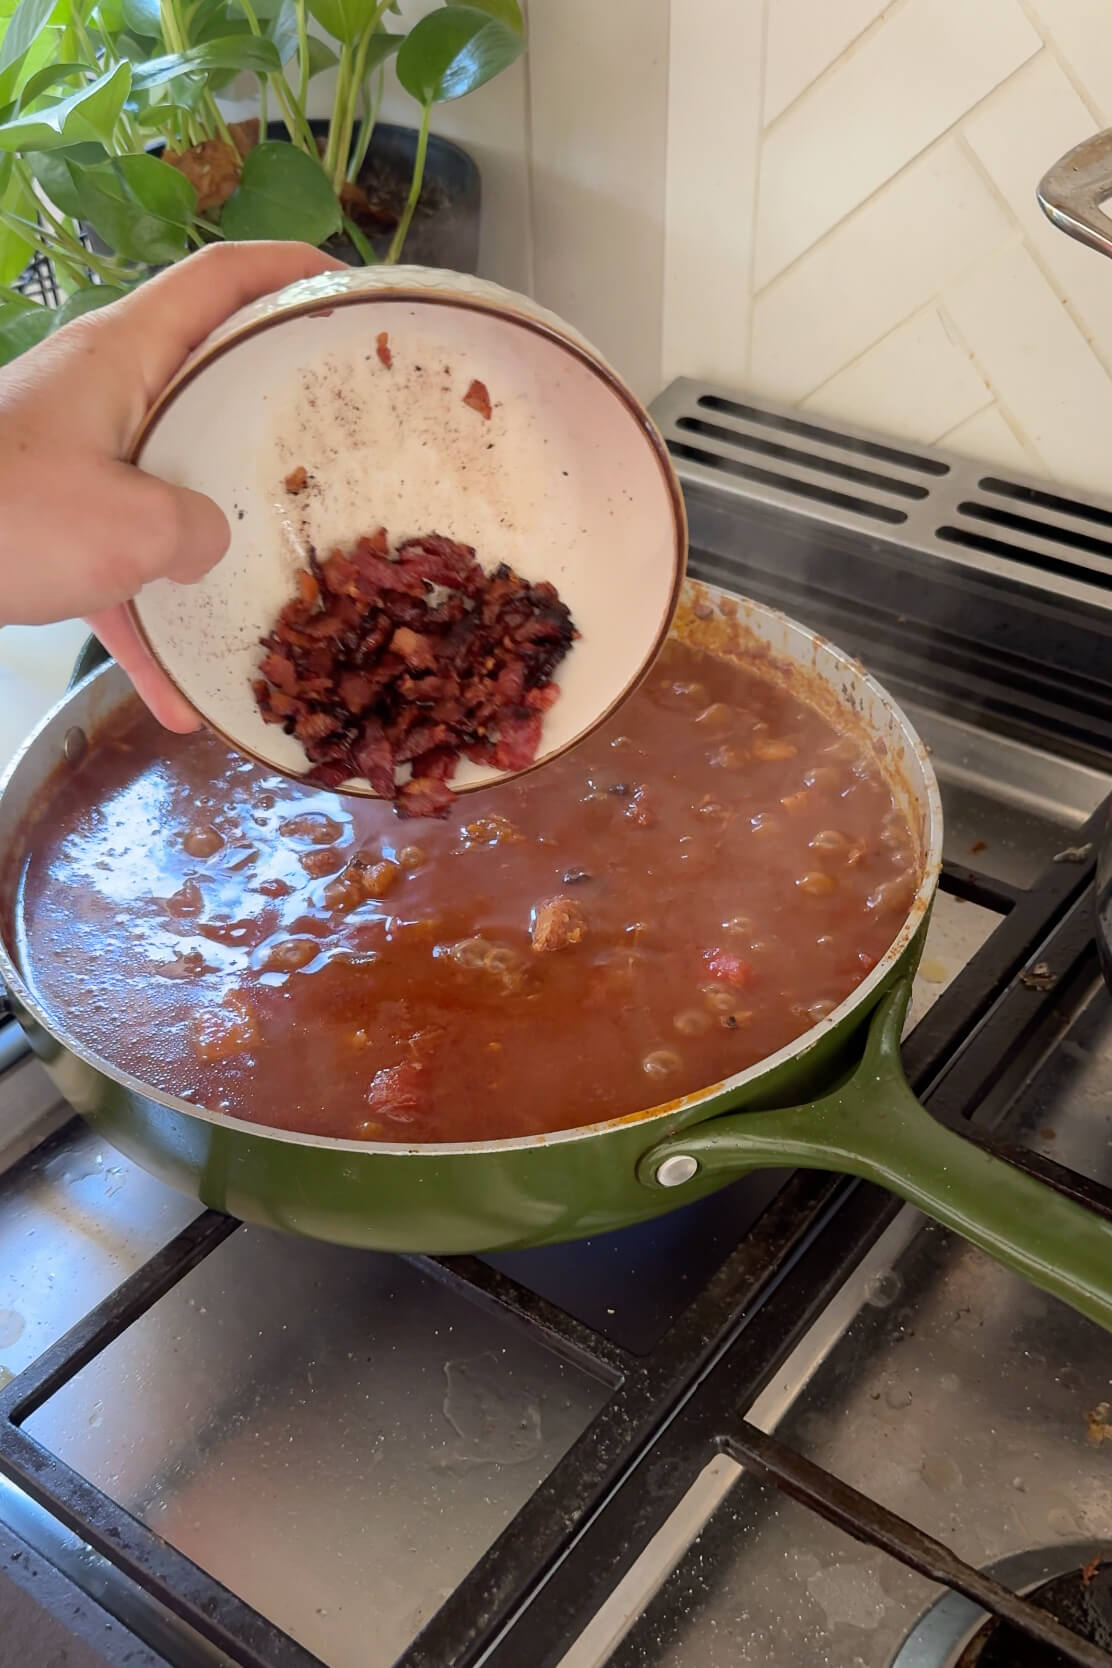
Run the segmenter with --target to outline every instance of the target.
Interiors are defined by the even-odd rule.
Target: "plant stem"
[[[313,137],[303,110],[304,99],[300,108],[296,105],[283,73],[279,72],[270,78],[286,126],[290,141],[312,155],[316,154]],[[263,35],[251,0],[239,0],[251,33],[259,39]],[[260,101],[260,140],[266,140],[266,108],[265,98]]]
[[[365,265],[371,265],[378,264],[378,257],[370,241],[362,230],[346,213],[342,218],[344,228],[352,243],[361,257]]]
[[[340,130],[336,140],[332,179],[337,198],[348,175],[348,161],[351,150],[357,105],[364,88],[367,54],[381,14],[378,10],[361,38],[355,59],[354,70],[346,104],[341,112],[338,101],[333,118],[333,128],[339,119]]]
[[[38,226],[16,214],[0,209],[0,225],[13,232],[47,259],[75,285],[81,285],[84,281],[80,268],[74,264],[70,256],[51,243]]]
[[[204,95],[204,106],[219,136],[228,145],[234,149],[235,147],[229,128],[220,112],[215,99],[210,91],[206,91]]]
[[[310,75],[306,0],[295,0],[297,23],[299,72],[298,102],[301,109],[306,110]]]
[[[353,150],[347,176],[348,180],[353,182],[357,181],[366,159],[384,92],[385,66],[380,66],[378,71],[375,92],[367,102],[367,108],[363,117],[356,144]]]
[[[385,258],[387,264],[396,264],[402,251],[421,192],[424,174],[432,106],[431,102],[424,105],[416,150],[413,175],[406,205]]]
[[[87,65],[95,73],[99,71],[99,64],[96,52],[87,31],[78,6],[71,6],[70,11],[70,24],[73,29],[80,49],[84,54]]]
[[[341,47],[336,88],[324,160],[325,173],[335,185],[339,136],[343,126],[349,100],[352,96],[352,48],[345,42]]]

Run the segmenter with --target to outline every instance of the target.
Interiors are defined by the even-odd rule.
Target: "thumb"
[[[195,583],[219,562],[228,549],[231,535],[226,515],[212,499],[189,488],[174,485],[125,463],[113,466],[126,473],[127,518],[133,550],[133,568],[139,585],[156,578],[168,578],[181,583]]]

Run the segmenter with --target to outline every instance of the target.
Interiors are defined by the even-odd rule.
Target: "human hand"
[[[185,583],[198,581],[225,554],[231,534],[222,511],[207,497],[163,482],[124,461],[144,415],[194,348],[237,309],[294,281],[343,266],[314,248],[296,243],[212,244],[115,303],[72,322],[0,372],[0,623],[35,624],[82,616],[130,677],[143,700],[167,728],[183,732],[198,728],[198,717],[151,659],[124,605],[147,581],[164,576]]]

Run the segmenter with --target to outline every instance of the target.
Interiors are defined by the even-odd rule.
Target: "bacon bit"
[[[713,978],[736,987],[745,988],[751,985],[753,978],[753,970],[752,965],[730,952],[719,949],[705,951],[704,959]]]
[[[552,585],[527,583],[503,564],[488,576],[469,547],[435,534],[407,540],[391,555],[385,530],[380,528],[347,552],[337,550],[298,574],[296,596],[283,607],[268,637],[252,688],[262,716],[302,742],[311,765],[306,779],[330,789],[362,776],[379,796],[393,800],[400,817],[445,817],[454,800],[450,782],[461,755],[503,771],[523,771],[537,758],[545,713],[560,694],[552,675],[576,636],[569,612]],[[654,818],[646,805],[634,803],[634,819],[648,825]],[[397,770],[411,764],[411,780],[401,786]]]
[[[492,407],[490,397],[486,385],[481,381],[475,378],[471,383],[463,399],[464,404],[477,412],[480,416],[489,421],[492,414]]]
[[[290,896],[293,889],[288,883],[278,878],[261,881],[257,889],[260,893],[269,898],[279,900]]]
[[[389,343],[389,335],[386,331],[376,334],[376,352],[378,359],[383,366],[388,369],[392,367],[393,358]]]
[[[1082,1566],[1080,1572],[1083,1586],[1087,1587],[1091,1585],[1099,1570],[1101,1562],[1101,1558],[1099,1554],[1090,1561]]]
[[[406,1063],[379,1070],[372,1081],[366,1102],[371,1112],[397,1122],[412,1122],[421,1104],[422,1069],[419,1063]]]
[[[581,906],[574,900],[562,896],[537,904],[532,913],[531,936],[532,947],[535,953],[553,952],[581,943],[587,933],[587,921]]]
[[[335,873],[343,867],[343,856],[336,848],[317,848],[300,854],[299,859],[300,865],[311,878],[321,878]]]
[[[305,466],[298,466],[285,476],[284,483],[285,490],[291,495],[297,495],[305,489],[308,483],[308,474]]]
[[[454,792],[445,780],[434,777],[412,777],[400,790],[395,805],[398,816],[405,820],[419,818],[442,818],[447,815],[455,800]]]

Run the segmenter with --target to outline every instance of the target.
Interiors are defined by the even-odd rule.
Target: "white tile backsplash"
[[[848,366],[978,260],[1016,237],[1014,225],[956,141],[948,139],[908,167],[755,297],[751,377],[756,388],[790,401],[804,398]]]
[[[972,113],[961,129],[965,143],[1021,228],[1028,246],[1108,367],[1112,370],[1112,266],[1054,228],[1042,213],[1036,201],[1035,186],[1049,163],[1093,133],[1093,117],[1056,57],[1044,51]]]
[[[1003,470],[1040,474],[1046,469],[1043,461],[1029,444],[1022,443],[997,406],[992,404],[939,438],[941,445],[964,456],[979,460]]]
[[[1026,248],[1018,246],[1001,251],[944,294],[942,307],[1021,436],[1025,434],[1052,473],[1062,479],[1079,478],[1107,490],[1112,474],[1110,438],[1112,434],[1112,381],[1093,355],[1086,341]]]
[[[663,312],[664,231],[670,0],[529,0],[533,231],[536,298],[575,324],[625,374],[639,394],[648,397],[659,387]]]
[[[1101,0],[1027,0],[1029,11],[1052,52],[1059,57],[1094,110],[1094,128],[1112,124],[1112,9]]]
[[[832,416],[840,416],[908,438],[933,440],[971,418],[992,402],[992,395],[966,350],[950,337],[935,307],[931,306],[901,324],[807,398],[804,407]]]
[[[949,128],[1043,45],[1017,0],[906,0],[857,50],[852,50],[766,133],[760,167],[760,204],[757,222],[755,283],[759,287],[773,278]],[[922,226],[920,237],[930,237],[930,225]]]
[[[891,0],[839,0],[835,3],[816,4],[814,0],[779,0],[768,8],[763,115],[767,126],[830,66],[834,64],[891,5]]]
[[[740,384],[747,380],[754,212],[760,137],[760,88],[765,2],[760,0],[685,0],[682,30],[672,29],[669,72],[662,356],[661,370],[664,380],[676,375],[702,375]],[[713,32],[717,51],[708,57],[702,43]]]

